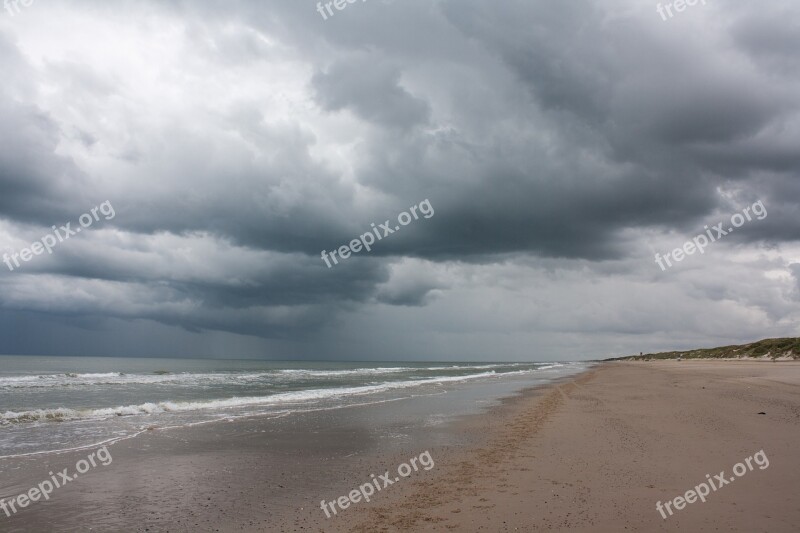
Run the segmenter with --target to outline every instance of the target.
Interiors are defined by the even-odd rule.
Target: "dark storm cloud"
[[[338,111],[345,108],[351,108],[361,119],[391,128],[395,127],[406,129],[426,123],[429,117],[429,109],[425,102],[412,96],[399,85],[400,77],[399,70],[375,62],[373,57],[352,57],[346,62],[340,62],[334,65],[326,72],[318,72],[312,79],[312,84],[316,92],[316,97],[326,111]]]
[[[0,98],[0,201],[0,212],[7,218],[25,222],[34,222],[42,224],[53,223],[66,216],[68,212],[67,204],[75,201],[77,193],[85,183],[81,172],[70,160],[55,153],[59,129],[48,116],[33,106],[15,103],[6,98]]]
[[[790,69],[797,67],[799,59],[797,51],[800,46],[800,25],[796,16],[796,6],[786,2],[775,2],[766,9],[751,9],[739,17],[731,26],[731,35],[740,49],[753,58],[757,68],[771,75],[793,79],[793,74]]]
[[[15,249],[40,237],[50,225],[73,220],[101,201],[112,200],[118,216],[76,243],[0,279],[3,307],[37,312],[144,319],[193,331],[219,330],[267,338],[296,339],[340,325],[343,316],[372,308],[422,309],[444,300],[433,296],[471,288],[449,269],[492,269],[509,261],[555,261],[560,270],[577,260],[599,278],[640,275],[639,256],[650,256],[651,234],[695,235],[703,226],[761,198],[770,217],[739,229],[729,244],[791,245],[799,241],[800,95],[796,65],[798,8],[793,4],[707,6],[664,23],[651,7],[634,3],[449,0],[404,2],[359,2],[323,21],[312,2],[173,2],[157,4],[53,3],[81,30],[96,37],[125,18],[133,30],[106,42],[107,54],[89,53],[78,32],[61,34],[67,54],[59,54],[21,24],[35,25],[45,11],[31,11],[0,28],[0,64],[7,80],[0,92],[0,213]],[[319,252],[333,250],[427,197],[437,214],[415,222],[365,252],[328,270]],[[613,327],[627,334],[661,330],[648,313],[638,313],[630,331],[624,314]],[[611,326],[588,315],[575,325],[552,324],[551,330],[608,331]],[[392,269],[403,258],[418,258],[437,274]],[[765,310],[770,305],[749,295],[739,298]],[[72,295],[59,284],[73,284],[85,293]],[[787,315],[777,303],[767,316]],[[495,281],[483,278],[479,290],[494,287]]]

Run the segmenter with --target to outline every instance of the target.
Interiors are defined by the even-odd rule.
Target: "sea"
[[[211,423],[245,417],[284,417],[313,410],[340,409],[361,405],[397,401],[420,396],[447,394],[469,384],[494,386],[493,390],[510,392],[580,372],[590,365],[585,362],[486,363],[422,363],[288,362],[241,360],[11,356],[0,356],[0,459],[89,448],[135,437],[145,431]]]

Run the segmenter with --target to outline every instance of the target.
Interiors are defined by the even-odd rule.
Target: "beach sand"
[[[397,486],[388,504],[357,510],[335,524],[338,531],[540,531],[745,531],[794,532],[800,530],[800,508],[796,496],[800,481],[800,363],[725,361],[669,361],[642,363],[606,363],[570,381],[528,395],[484,417],[472,417],[467,423],[475,431],[492,436],[484,447],[451,454],[439,450],[436,474],[427,479]],[[763,449],[770,463],[764,470],[758,467],[708,495],[706,503],[696,501],[664,520],[656,509],[656,502],[670,500],[724,470],[729,478],[735,464]]]
[[[537,531],[799,531],[800,511],[795,494],[800,481],[800,363],[710,361],[603,363],[584,373],[506,399],[482,412],[441,424],[424,416],[432,401],[479,401],[452,394],[376,405],[294,415],[274,420],[256,418],[148,433],[110,446],[113,464],[90,470],[85,476],[12,517],[0,516],[0,531]],[[376,494],[370,503],[360,502],[328,519],[320,508],[320,500],[331,501],[355,488],[427,450],[436,463],[432,470],[416,472]],[[4,465],[4,496],[16,495],[86,455],[88,450],[52,456],[17,459]],[[656,509],[656,501],[669,501],[723,470],[730,476],[733,465],[763,449],[770,467],[755,469],[664,520]]]

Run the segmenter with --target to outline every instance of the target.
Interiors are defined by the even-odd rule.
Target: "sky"
[[[233,1],[34,1],[28,6],[11,0],[0,13],[0,251],[0,354],[352,360],[526,361],[587,359],[755,341],[764,337],[800,336],[800,4],[792,0],[700,2],[681,11],[643,0],[546,2],[537,0],[367,0],[327,7],[309,0]],[[331,262],[328,253],[362,240]]]

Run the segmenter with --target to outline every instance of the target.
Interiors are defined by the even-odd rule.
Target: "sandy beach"
[[[800,170],[800,2],[642,1],[276,0],[198,1],[2,0],[0,7],[0,440],[0,533],[78,533],[711,532],[800,533]]]
[[[795,531],[800,527],[800,510],[794,493],[800,482],[800,452],[796,446],[800,433],[800,364],[728,361],[657,362],[653,363],[608,363],[565,383],[526,395],[485,417],[476,417],[468,423],[473,430],[492,435],[488,445],[463,453],[440,453],[436,479],[403,486],[392,502],[352,514],[355,527],[341,519],[336,525],[339,531],[413,530],[452,531]],[[656,501],[669,501],[723,470],[729,478],[734,465],[762,449],[770,461],[768,468],[757,467],[708,495],[706,502],[696,501],[664,520],[656,509]]]
[[[420,423],[431,405],[429,398],[305,414],[277,419],[254,418],[150,433],[109,446],[114,463],[91,471],[52,498],[0,523],[2,531],[390,531],[797,531],[800,515],[794,494],[800,480],[798,441],[800,434],[800,364],[733,361],[670,361],[642,363],[604,363],[577,375],[509,397],[477,414],[462,415],[447,423]],[[435,466],[418,470],[375,493],[370,502],[352,503],[327,519],[319,502],[335,500],[423,452],[429,452]],[[85,450],[45,458],[33,457],[5,465],[11,494],[37,482],[47,470],[59,471],[87,454]],[[662,519],[655,502],[668,502],[723,471],[735,480]],[[755,466],[738,477],[730,474],[735,465],[763,450],[769,466]],[[449,402],[480,402],[477,391],[438,396]]]

